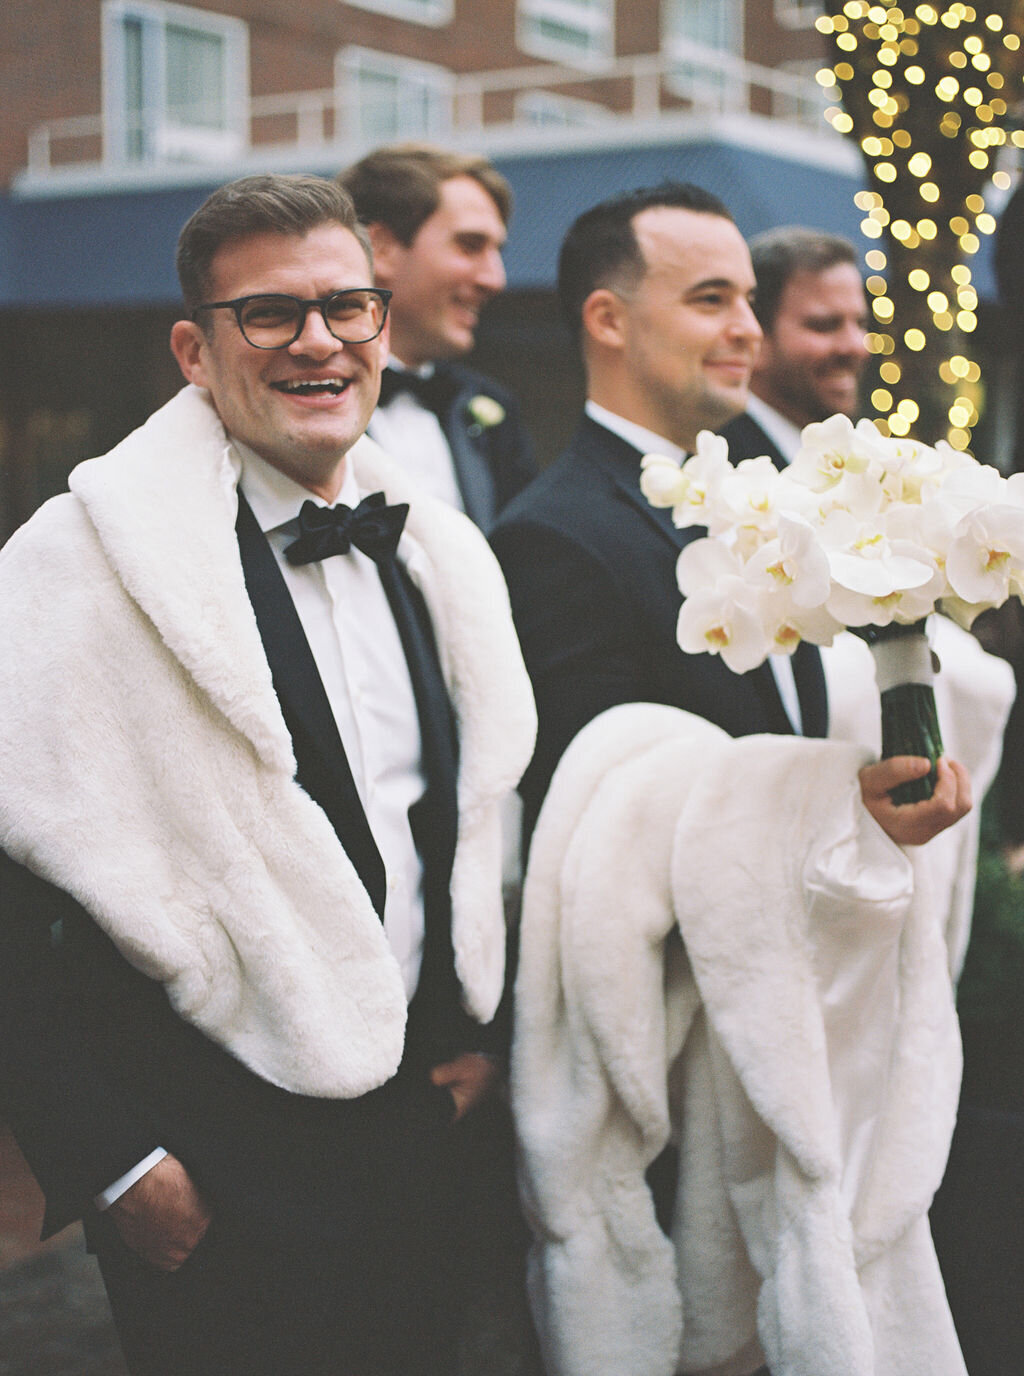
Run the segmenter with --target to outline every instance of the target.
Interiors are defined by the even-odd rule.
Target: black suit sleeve
[[[93,1198],[160,1145],[137,1117],[94,1053],[78,1017],[65,971],[61,943],[66,930],[92,922],[75,901],[0,853],[0,1076],[0,1107],[48,1201],[43,1235],[57,1231],[87,1210]]]
[[[535,755],[521,785],[526,833],[530,833],[556,766],[571,740],[588,722],[608,708],[627,702],[646,700],[650,692],[637,641],[627,630],[636,621],[607,565],[589,555],[578,543],[541,524],[517,523],[496,529],[492,541],[508,584],[514,619],[537,702],[539,730]]]

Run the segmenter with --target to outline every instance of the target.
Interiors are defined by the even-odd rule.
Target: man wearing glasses
[[[534,712],[497,569],[480,535],[462,515],[413,493],[400,470],[364,437],[387,352],[388,292],[373,287],[368,245],[345,192],[318,177],[250,177],[216,191],[183,228],[177,258],[187,315],[172,327],[171,346],[189,386],[107,456],[84,463],[0,556],[6,670],[0,687],[5,788],[0,814],[0,1102],[47,1196],[46,1232],[84,1216],[133,1376],[436,1376],[452,1370],[453,1266],[472,1169],[464,1122],[495,1087],[487,1028],[501,993],[504,944],[497,811],[530,755]]]

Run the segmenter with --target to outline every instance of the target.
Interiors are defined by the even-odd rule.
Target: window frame
[[[455,76],[450,70],[441,66],[358,45],[348,45],[336,52],[334,69],[335,101],[344,137],[360,142],[382,142],[394,139],[443,138],[451,133],[455,90]],[[363,104],[360,97],[358,76],[363,72],[373,73],[374,67],[381,76],[394,77],[400,84],[404,76],[427,92],[427,103],[435,99],[436,118],[427,120],[426,127],[405,126],[398,117],[394,131],[366,130],[362,122]]]
[[[773,0],[773,12],[776,22],[782,27],[790,29],[809,29],[814,27],[817,19],[826,13],[825,5],[812,1],[808,3],[804,0]]]
[[[744,64],[745,0],[718,0],[718,9],[724,20],[722,42],[709,44],[680,31],[673,22],[673,13],[683,7],[679,0],[664,0],[661,13],[662,52],[670,65],[665,84],[676,96],[725,111],[741,108],[744,101],[745,84],[739,70]],[[699,59],[706,54],[706,65]],[[708,7],[704,2],[703,7],[706,14]]]
[[[516,46],[525,54],[562,65],[590,70],[606,67],[614,60],[616,47],[616,0],[600,0],[593,6],[586,5],[584,0],[516,0]],[[583,49],[569,42],[561,42],[557,38],[537,32],[533,25],[545,19],[570,26],[577,24],[581,32],[587,30],[593,45]]]
[[[831,102],[831,95],[814,81],[815,74],[823,65],[819,59],[793,59],[779,64],[778,72],[807,81],[808,93],[806,97],[792,96],[779,92],[773,92],[771,100],[772,118],[809,127],[819,127],[825,130],[825,111]]]
[[[391,18],[417,23],[430,27],[442,27],[452,22],[454,17],[454,0],[346,0],[346,4],[385,15]]]
[[[243,20],[161,0],[104,0],[102,11],[102,55],[104,160],[135,164],[172,161],[207,162],[235,156],[248,145],[249,53],[248,26]],[[223,127],[209,128],[173,120],[168,107],[166,84],[166,41],[169,28],[178,28],[217,38],[223,43]],[[136,132],[130,126],[126,70],[128,20],[141,24],[141,67],[143,82],[142,127]],[[156,89],[156,99],[150,103],[146,98],[147,82]],[[131,150],[132,135],[139,136],[139,152]]]
[[[518,127],[553,130],[564,129],[587,129],[603,126],[615,117],[613,111],[597,101],[567,96],[541,89],[532,89],[518,93],[515,99],[515,122]]]

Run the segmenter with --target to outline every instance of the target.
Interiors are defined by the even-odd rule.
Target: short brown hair
[[[364,249],[372,267],[372,254],[368,235],[358,219],[351,197],[335,180],[303,174],[253,175],[230,182],[213,192],[186,222],[178,238],[176,266],[186,309],[190,315],[208,294],[211,263],[222,245],[265,233],[302,235],[324,224],[336,223],[349,230]]]
[[[839,264],[858,266],[856,249],[851,241],[837,235],[800,226],[782,226],[765,231],[750,239],[749,246],[756,282],[754,311],[765,334],[770,333],[776,320],[783,291],[791,278],[798,272],[817,274]]]
[[[459,176],[468,176],[477,181],[495,203],[503,222],[507,227],[512,207],[511,190],[505,178],[483,156],[451,152],[427,144],[405,143],[378,148],[338,175],[338,181],[352,197],[360,220],[365,224],[383,223],[406,248],[412,243],[422,225],[439,208],[441,184]]]

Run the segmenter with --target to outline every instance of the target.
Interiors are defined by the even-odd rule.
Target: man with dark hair
[[[504,568],[539,711],[539,746],[523,784],[528,826],[535,817],[561,753],[582,726],[605,709],[623,701],[661,702],[693,710],[734,734],[793,731],[796,711],[806,734],[823,735],[827,726],[824,686],[818,653],[810,646],[795,655],[796,693],[789,674],[786,706],[770,665],[736,676],[715,656],[683,656],[674,642],[679,601],[673,569],[680,550],[695,532],[676,530],[667,511],[655,510],[639,491],[640,459],[645,451],[680,456],[693,448],[699,430],[719,427],[742,409],[761,334],[751,303],[755,282],[747,246],[722,202],[700,187],[672,182],[619,196],[584,213],[568,231],[559,260],[559,289],[567,321],[580,343],[587,379],[586,413],[566,453],[505,511],[491,539]]]
[[[734,461],[766,454],[779,466],[792,460],[798,447],[801,428],[840,412],[855,418],[859,409],[859,386],[868,354],[866,338],[869,311],[853,244],[841,237],[796,226],[773,229],[755,237],[749,244],[757,285],[754,306],[764,337],[752,374],[746,411],[723,428]]]
[[[456,361],[473,348],[480,311],[506,284],[501,254],[511,210],[511,195],[507,182],[486,159],[414,143],[379,148],[342,173],[339,179],[350,193],[372,239],[377,284],[392,291],[391,357],[383,378],[380,405],[370,424],[370,434],[401,461],[432,494],[464,510],[480,526],[488,530],[498,512],[536,473],[532,444],[520,420],[517,402],[502,386]]]
[[[432,1376],[453,1371],[454,1260],[465,1240],[461,1217],[473,1186],[472,1125],[497,1078],[488,1023],[501,996],[504,937],[498,837],[502,802],[529,755],[533,710],[499,574],[479,532],[457,512],[415,492],[403,472],[364,437],[387,350],[388,292],[372,284],[368,247],[346,192],[319,177],[259,176],[215,191],[182,230],[178,257],[187,312],[172,328],[171,347],[189,385],[108,455],[83,463],[0,556],[4,641],[0,903],[0,1103],[45,1193],[47,1234],[82,1216],[100,1263],[132,1376]]]
[[[816,647],[738,675],[719,656],[683,654],[676,642],[678,553],[699,531],[678,529],[639,489],[644,453],[683,459],[699,437],[742,410],[762,331],[753,312],[754,273],[746,243],[722,204],[698,188],[671,183],[608,200],[579,218],[563,244],[559,280],[568,322],[580,340],[587,385],[586,413],[566,452],[504,510],[490,538],[502,564],[539,714],[538,748],[521,786],[532,840],[524,893],[512,1081],[534,1244],[529,1284],[547,1368],[558,1376],[616,1376],[625,1371],[759,1372],[811,1371],[826,1350],[836,1373],[866,1362],[876,1340],[886,1371],[911,1370],[888,1360],[890,1305],[862,1305],[847,1188],[873,1153],[900,995],[893,928],[871,926],[879,894],[902,921],[913,885],[897,843],[920,844],[955,823],[971,805],[965,771],[945,760],[931,801],[897,808],[888,790],[928,772],[928,761],[906,757],[867,764],[861,747],[792,737],[826,735],[826,688]],[[927,1239],[920,1242],[929,1320],[942,1361],[930,1368],[964,1376]],[[947,1088],[955,1067],[955,1018],[944,951],[930,968],[944,1058],[919,1079]],[[918,1116],[910,1135],[933,1171],[935,1131]],[[815,1161],[793,1191],[789,1152]],[[865,969],[871,998],[855,1006],[849,992]],[[917,1172],[914,1227],[920,1233],[925,1174]],[[821,1107],[821,1156],[810,1124],[809,1101]],[[900,1191],[893,1210],[904,1229],[907,1192]]]

